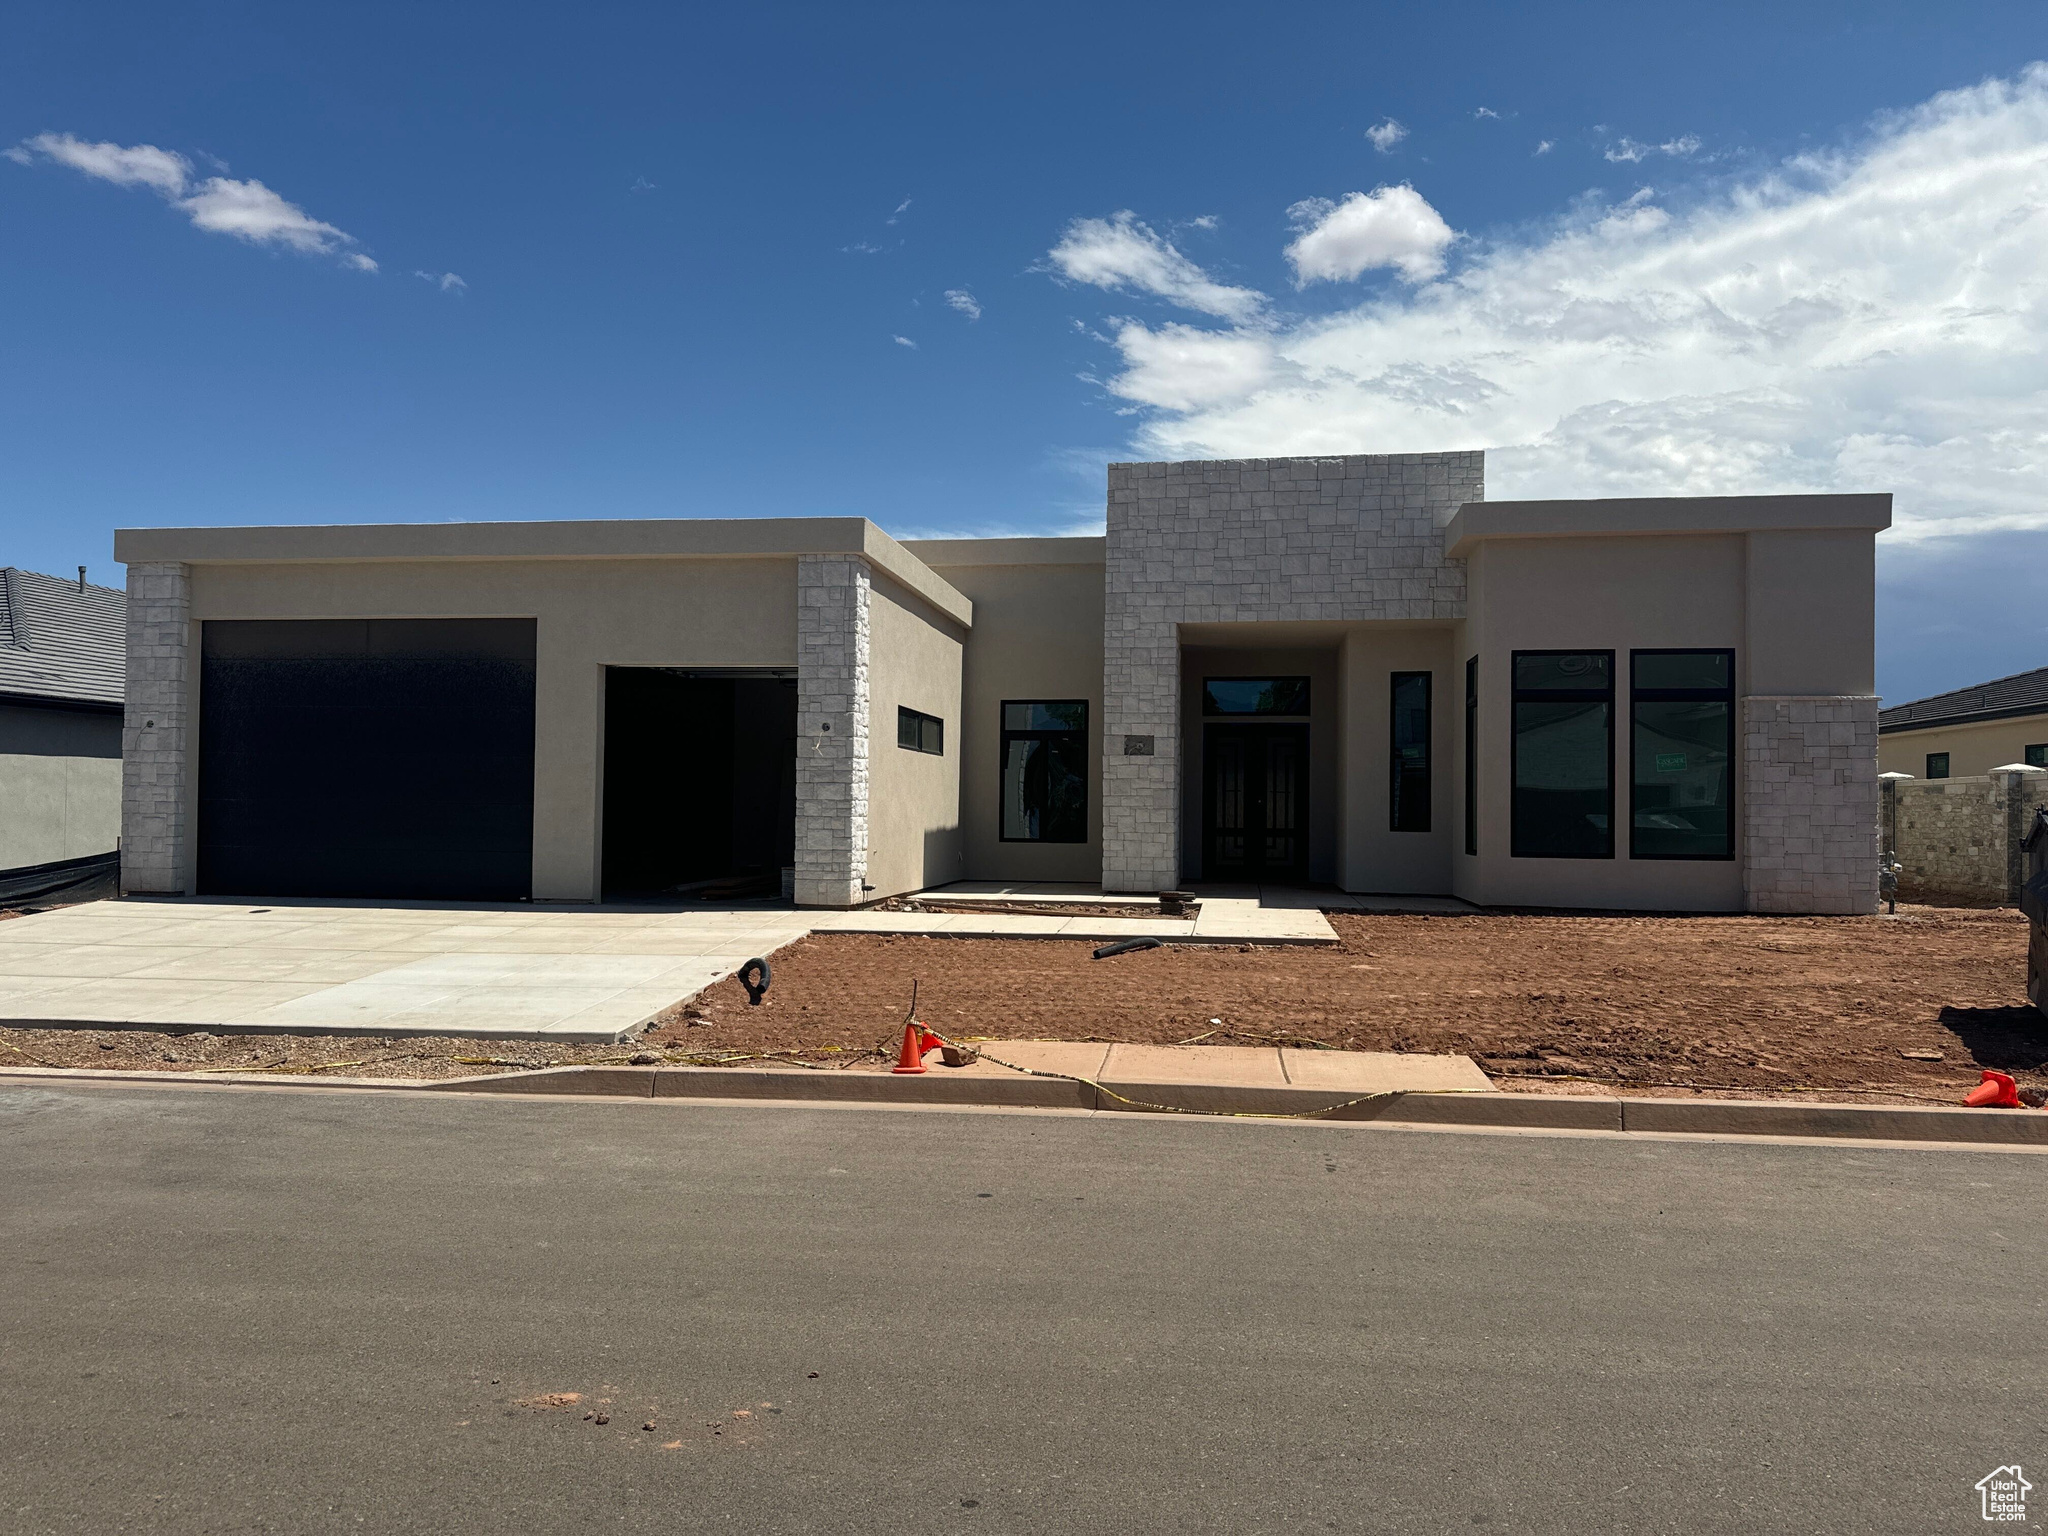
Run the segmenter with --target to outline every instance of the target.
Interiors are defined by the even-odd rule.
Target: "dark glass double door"
[[[1307,873],[1308,726],[1302,724],[1208,725],[1204,729],[1204,879],[1306,880]]]

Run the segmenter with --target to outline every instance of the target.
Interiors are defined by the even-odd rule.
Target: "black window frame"
[[[2022,762],[2027,766],[2048,768],[2048,742],[2038,744],[2028,744],[2023,747]]]
[[[1390,673],[1389,702],[1389,774],[1388,827],[1391,832],[1428,833],[1433,829],[1433,742],[1434,720],[1433,672],[1425,670],[1403,670]],[[1421,682],[1422,750],[1419,824],[1404,825],[1402,819],[1404,805],[1400,791],[1404,775],[1400,744],[1400,690],[1403,682]]]
[[[1301,674],[1259,674],[1236,676],[1205,676],[1202,681],[1202,714],[1205,719],[1228,720],[1285,720],[1294,721],[1310,719],[1313,707],[1313,695],[1310,676]],[[1211,685],[1218,683],[1245,683],[1249,682],[1282,683],[1299,683],[1302,709],[1297,711],[1233,711],[1211,708]]]
[[[1464,851],[1469,857],[1478,854],[1478,769],[1477,746],[1479,715],[1478,681],[1479,659],[1476,654],[1467,659],[1465,667]]]
[[[897,746],[903,750],[909,750],[926,755],[944,756],[944,723],[941,718],[899,704]],[[917,723],[916,741],[905,741],[905,726],[913,721]]]
[[[1615,650],[1575,646],[1511,650],[1509,666],[1510,700],[1509,730],[1510,736],[1510,857],[1590,861],[1616,858],[1615,817],[1615,748],[1616,709]],[[1522,852],[1520,841],[1520,822],[1516,804],[1519,787],[1520,732],[1515,719],[1515,708],[1523,703],[1606,702],[1606,850],[1596,853]],[[1522,658],[1547,656],[1605,656],[1607,684],[1604,690],[1530,690],[1527,698],[1516,682]]]
[[[1000,699],[998,708],[999,746],[996,763],[998,785],[997,824],[999,842],[1067,846],[1085,845],[1089,840],[1089,819],[1093,811],[1087,773],[1082,776],[1082,808],[1080,835],[1073,837],[1011,837],[1004,830],[1004,778],[1009,758],[1009,745],[1012,740],[1046,740],[1052,738],[1080,736],[1082,743],[1084,765],[1092,760],[1087,751],[1092,727],[1090,701],[1086,699]],[[1082,711],[1082,723],[1079,728],[1043,729],[1012,729],[1008,724],[1010,707],[1017,706],[1078,705]]]
[[[1739,821],[1736,743],[1736,653],[1733,647],[1655,647],[1630,650],[1629,729],[1629,860],[1649,862],[1729,862],[1735,859]],[[1723,702],[1728,706],[1727,747],[1728,777],[1728,847],[1725,853],[1695,854],[1636,852],[1637,734],[1635,720],[1637,704],[1647,702]],[[1677,655],[1709,655],[1727,657],[1727,687],[1720,689],[1698,689],[1640,688],[1635,680],[1639,658]]]
[[[1944,780],[1951,777],[1951,752],[1925,753],[1923,764],[1925,778],[1931,780],[1940,779]],[[1941,771],[1936,773],[1933,766],[1937,757],[1941,763]]]

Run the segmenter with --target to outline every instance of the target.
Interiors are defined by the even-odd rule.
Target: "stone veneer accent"
[[[188,742],[191,738],[190,569],[181,563],[133,563],[127,573],[127,662],[122,754],[121,890],[125,893],[183,894],[192,887],[193,851],[187,804]]]
[[[1877,699],[1872,696],[1753,696],[1743,699],[1745,879],[1749,911],[1777,913],[1864,914],[1877,911],[1880,801],[1877,772]]]
[[[1102,834],[1104,888],[1113,891],[1157,891],[1178,884],[1180,831],[1179,624],[1193,622],[1452,620],[1464,617],[1465,567],[1444,557],[1442,530],[1462,503],[1484,499],[1484,453],[1476,452],[1121,464],[1108,466]],[[1126,737],[1150,738],[1151,752],[1126,751]]]
[[[872,573],[864,560],[842,555],[805,555],[798,558],[798,732],[795,897],[798,906],[849,907],[861,903],[866,872],[869,783],[869,662]]]

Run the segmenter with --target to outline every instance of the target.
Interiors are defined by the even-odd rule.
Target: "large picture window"
[[[1061,843],[1087,842],[1088,704],[1085,700],[1065,701],[1005,701],[1002,706],[1001,761],[1001,840]]]
[[[1733,790],[1734,732],[1734,652],[1727,650],[1648,650],[1631,652],[1631,859],[1733,859],[1734,853]]]
[[[1613,652],[1517,651],[1512,654],[1512,780],[1511,851],[1514,857],[1613,858]]]
[[[1390,830],[1428,832],[1431,824],[1431,765],[1430,754],[1432,674],[1425,672],[1395,672],[1391,676]]]

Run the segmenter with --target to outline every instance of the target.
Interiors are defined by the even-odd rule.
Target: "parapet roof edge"
[[[796,557],[805,554],[858,555],[957,623],[972,625],[972,604],[908,550],[864,517],[577,520],[119,529],[115,536],[115,558],[122,563],[166,562],[201,564],[466,560]]]
[[[1496,538],[1652,536],[1803,530],[1868,530],[1874,534],[1891,526],[1891,493],[1545,500],[1469,502],[1461,506],[1444,529],[1446,557],[1467,558],[1480,541]]]
[[[1097,566],[1106,564],[1106,537],[1099,535],[971,538],[928,538],[900,540],[901,545],[922,561],[937,567],[983,565],[1068,565]]]

